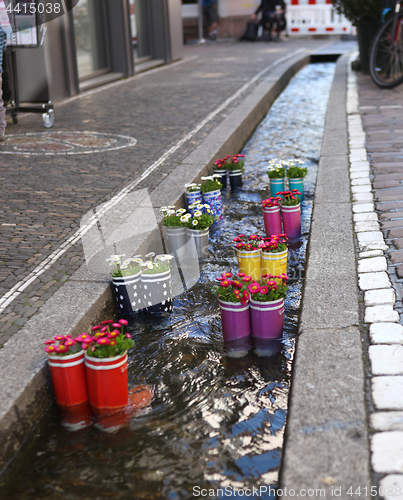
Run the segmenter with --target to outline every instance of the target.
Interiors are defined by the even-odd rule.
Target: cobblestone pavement
[[[352,188],[354,219],[358,246],[360,251],[358,265],[359,286],[364,295],[365,314],[364,322],[369,325],[369,345],[365,354],[370,361],[367,377],[368,406],[370,413],[369,423],[372,433],[370,442],[373,479],[379,486],[379,495],[385,499],[402,498],[403,484],[403,330],[402,322],[403,270],[403,86],[390,90],[381,90],[375,86],[368,75],[350,75],[348,108],[349,112],[350,170]],[[359,100],[354,95],[354,79],[357,78]]]
[[[127,136],[138,140],[135,146],[117,150],[79,155],[37,156],[6,154],[7,142],[0,149],[0,180],[2,184],[2,196],[0,202],[0,297],[4,295],[45,260],[79,228],[81,217],[95,206],[108,200],[126,184],[138,177],[168,149],[178,141],[191,129],[260,71],[279,59],[302,48],[313,50],[328,44],[328,40],[293,40],[280,43],[220,43],[197,47],[186,47],[186,61],[132,78],[123,83],[79,98],[56,104],[54,132],[86,131]],[[84,261],[81,242],[77,242],[59,259],[29,285],[0,315],[0,346],[19,330],[77,269]],[[259,79],[178,150],[143,182],[137,187],[152,190],[260,83]],[[21,116],[18,125],[8,125],[6,135],[43,132],[42,124],[39,115]]]

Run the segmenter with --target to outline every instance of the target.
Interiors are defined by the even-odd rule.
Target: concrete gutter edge
[[[49,372],[43,350],[43,341],[60,333],[75,335],[85,331],[108,314],[113,315],[114,306],[108,276],[94,275],[87,270],[85,263],[67,283],[60,288],[55,294],[21,330],[10,339],[0,351],[0,393],[2,397],[0,401],[0,474],[16,453],[30,431],[36,424],[51,403],[53,398]],[[199,180],[218,157],[239,152],[246,143],[275,100],[287,85],[293,76],[304,66],[310,62],[310,53],[304,52],[275,66],[265,79],[206,138],[150,195],[154,207],[174,204],[178,206],[183,204],[183,183]],[[161,213],[156,218],[161,222]],[[145,241],[142,246],[148,246]]]
[[[341,488],[340,498],[347,498],[349,488],[370,491],[369,453],[364,388],[364,370],[359,321],[359,299],[350,195],[346,103],[348,54],[339,58],[329,100],[315,195],[302,308],[292,376],[289,409],[279,487],[288,491],[286,498],[303,498],[302,490],[315,490],[317,496],[332,498],[337,495],[336,488]],[[290,488],[295,491],[295,496],[289,493]]]

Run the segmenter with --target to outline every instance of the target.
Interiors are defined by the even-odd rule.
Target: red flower
[[[66,341],[64,345],[70,347],[74,346],[74,344],[75,346],[77,342],[73,339],[70,339]]]
[[[237,237],[232,240],[235,242],[240,242],[243,240],[241,238]]]
[[[232,283],[228,280],[224,280],[222,281],[220,286],[226,288],[228,288],[231,284]]]
[[[111,341],[110,339],[110,344],[108,345],[112,346],[116,345],[116,340],[112,339]]]
[[[55,340],[48,340],[43,343],[46,345],[50,345],[55,343]]]
[[[56,337],[55,335],[55,340],[61,342],[65,341],[66,340],[66,336],[58,335]]]
[[[242,241],[240,244],[239,242],[236,246],[237,249],[243,248],[245,245]]]
[[[62,344],[60,345],[55,349],[57,353],[63,353],[68,351],[69,349],[66,345]]]
[[[239,272],[238,274],[237,272],[237,276],[241,278],[245,277],[245,273],[243,273]]]
[[[97,325],[97,326],[92,327],[92,331],[100,330],[102,327],[101,325]]]
[[[268,287],[266,286],[261,286],[260,288],[260,292],[262,295],[266,295],[268,292]]]
[[[45,347],[45,352],[48,353],[57,352],[57,347],[53,345],[48,345],[50,346]]]
[[[101,345],[109,345],[110,341],[108,338],[104,337],[103,338],[99,338],[97,341],[98,344]]]
[[[120,332],[116,330],[113,331],[108,334],[108,338],[111,339],[116,338],[119,334],[120,336]]]
[[[222,276],[226,278],[231,278],[233,276],[232,273],[228,272],[229,273],[223,273]]]
[[[101,322],[101,325],[105,325],[115,322],[112,320],[108,320]]]
[[[126,326],[128,325],[128,321],[124,319],[121,319],[118,321],[121,325]]]
[[[248,276],[245,276],[243,279],[244,282],[248,282],[252,281],[252,277]]]
[[[232,286],[238,289],[241,289],[242,288],[242,284],[238,281],[232,281],[230,282]]]

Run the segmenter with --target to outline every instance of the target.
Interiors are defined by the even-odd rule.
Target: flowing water
[[[304,273],[306,245],[309,231],[314,189],[328,97],[334,72],[334,63],[319,63],[302,69],[277,100],[244,149],[246,164],[243,189],[233,194],[229,190],[224,194],[225,219],[211,229],[210,246],[213,258],[203,266],[200,281],[190,291],[174,299],[174,313],[164,318],[138,317],[130,329],[137,344],[130,355],[129,387],[145,384],[153,389],[154,397],[150,405],[132,418],[129,424],[111,433],[92,427],[73,433],[61,427],[57,407],[53,405],[27,440],[17,456],[0,479],[1,498],[9,500],[67,499],[184,499],[201,497],[218,498],[247,496],[258,498],[275,498],[272,489],[277,484],[287,413],[287,404]],[[238,233],[265,233],[260,202],[269,195],[266,171],[268,162],[272,158],[299,158],[307,162],[309,173],[305,181],[305,200],[302,206],[302,239],[289,248],[290,291],[286,300],[284,335],[268,356],[259,357],[252,350],[242,358],[230,358],[223,345],[217,301],[211,290],[214,279],[226,271],[237,271],[232,240]]]

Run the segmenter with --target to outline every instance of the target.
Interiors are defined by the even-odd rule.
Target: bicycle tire
[[[401,30],[400,37],[396,45],[391,43],[394,15],[383,25],[377,33],[372,43],[370,53],[370,75],[376,85],[381,88],[391,88],[395,87],[403,82],[403,24]],[[403,23],[403,12],[399,12],[397,22]]]

